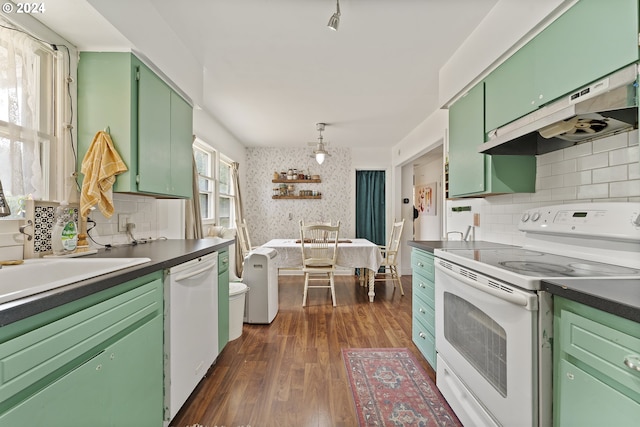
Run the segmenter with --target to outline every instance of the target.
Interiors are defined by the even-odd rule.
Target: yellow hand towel
[[[107,219],[112,216],[114,211],[112,196],[112,187],[115,181],[115,176],[128,170],[115,148],[109,134],[103,131],[99,131],[95,136],[82,162],[81,171],[84,175],[80,200],[80,211],[82,219],[87,217],[91,207],[97,203],[100,210]]]

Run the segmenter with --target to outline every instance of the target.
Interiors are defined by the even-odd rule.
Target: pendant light
[[[316,147],[313,151],[313,155],[310,156],[315,159],[320,166],[324,162],[325,158],[331,156],[326,150],[323,139],[322,132],[324,131],[326,124],[324,123],[317,123],[316,127],[319,132],[318,143],[308,143],[311,145],[316,145]]]
[[[337,31],[339,26],[341,13],[340,12],[339,0],[337,0],[336,5],[336,11],[331,17],[327,25],[331,30]]]

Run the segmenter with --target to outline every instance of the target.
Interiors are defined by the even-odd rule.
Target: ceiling
[[[185,90],[199,107],[210,113],[246,146],[295,147],[317,139],[316,122],[325,122],[327,126],[323,135],[329,147],[390,147],[398,143],[438,108],[438,71],[498,1],[494,0],[342,0],[339,31],[331,31],[326,24],[337,6],[333,0],[57,0],[46,4],[47,12],[39,17],[43,22],[82,50],[99,49],[103,50],[132,48],[143,52],[175,82],[181,84],[170,72],[183,66],[197,68],[195,75],[203,80],[194,85],[201,93]]]

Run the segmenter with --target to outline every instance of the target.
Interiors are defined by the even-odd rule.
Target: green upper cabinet
[[[78,169],[80,171],[83,158],[91,144],[94,136],[98,131],[108,129],[117,150],[129,170],[118,176],[113,189],[118,192],[132,192],[137,190],[136,181],[138,157],[136,140],[138,135],[137,108],[138,99],[136,79],[140,63],[133,55],[122,53],[97,53],[81,52],[78,67]]]
[[[482,81],[451,106],[449,110],[449,198],[519,192],[535,192],[536,160],[534,156],[488,156],[477,152],[477,147],[485,141],[484,108],[485,99],[484,88]]]
[[[192,149],[193,135],[193,109],[183,98],[173,91],[171,94],[171,183],[172,181],[171,193],[187,198],[191,198],[193,190],[193,178],[191,173],[193,166],[193,153]]]
[[[486,132],[491,131],[536,109],[541,105],[540,92],[534,83],[535,77],[535,58],[532,52],[533,46],[528,44],[515,53],[492,72],[485,78],[486,102]]]
[[[171,90],[164,82],[145,66],[141,65],[139,69],[139,76],[138,127],[139,131],[138,144],[139,161],[138,166],[138,189],[141,191],[160,194],[165,193],[170,193],[171,181],[171,176],[166,166],[171,164],[171,141],[170,137],[171,125],[171,112],[170,108],[171,98]]]
[[[508,123],[554,100],[638,60],[638,19],[639,13],[638,0],[580,0],[533,39],[504,62],[486,78],[486,132]]]
[[[481,83],[477,85],[450,107],[449,112],[449,191],[450,198],[465,194],[481,192],[485,190],[484,174],[485,162],[485,155],[477,153],[476,147],[484,141],[484,85]]]
[[[131,53],[81,52],[78,71],[78,168],[96,132],[108,128],[116,148],[129,170],[117,177],[113,191],[186,198],[191,197],[192,167],[191,153],[192,135],[192,107],[145,65]]]

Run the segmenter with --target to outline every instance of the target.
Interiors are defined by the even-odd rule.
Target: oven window
[[[507,373],[506,334],[505,330],[484,312],[472,304],[456,295],[444,292],[444,334],[446,339],[468,362],[474,366],[477,370],[504,398],[507,394]]]

